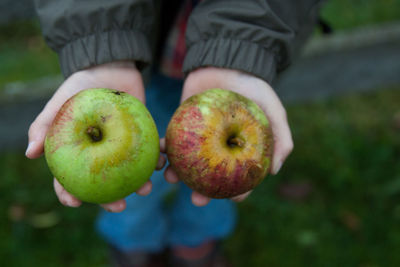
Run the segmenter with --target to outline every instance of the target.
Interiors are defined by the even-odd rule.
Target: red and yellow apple
[[[136,98],[126,93],[108,89],[88,89],[80,92],[68,100],[61,108],[57,114],[47,134],[45,141],[45,155],[48,166],[55,177],[67,191],[82,201],[97,203],[109,203],[123,198],[137,190],[148,180],[155,168],[159,155],[159,137],[154,121],[145,106]]]
[[[195,191],[212,198],[230,198],[244,193],[252,189],[261,182],[270,170],[273,145],[273,138],[269,122],[261,108],[256,103],[241,95],[228,90],[216,89],[211,89],[191,97],[182,103],[173,116],[168,126],[166,136],[166,147],[168,159],[173,169],[177,174],[179,179]]]

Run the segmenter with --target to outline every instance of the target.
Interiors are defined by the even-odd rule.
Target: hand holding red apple
[[[273,90],[265,81],[253,76],[239,71],[212,67],[206,67],[194,71],[189,74],[185,82],[181,100],[182,102],[188,98],[212,88],[218,88],[227,89],[240,94],[252,100],[263,110],[269,121],[272,129],[274,144],[271,173],[276,174],[279,170],[287,156],[289,155],[293,147],[293,143],[286,116],[286,112],[278,97]],[[202,195],[197,192],[193,192],[192,197],[192,202],[199,207],[205,205],[209,202],[209,198]],[[168,182],[178,182],[177,175],[169,165],[165,172],[165,177]],[[239,196],[234,197],[233,200],[240,201],[249,196],[249,191]]]
[[[133,62],[113,62],[77,72],[69,77],[60,87],[46,105],[42,111],[31,125],[29,131],[29,145],[26,154],[28,158],[37,158],[43,153],[45,137],[57,113],[64,103],[71,97],[84,89],[93,88],[110,88],[125,92],[134,96],[144,103],[145,99],[143,83],[140,72],[136,68]],[[81,201],[66,191],[55,178],[54,180],[54,189],[61,203],[67,206],[76,207],[81,206]],[[104,209],[114,212],[119,212],[125,209],[126,204],[125,200],[121,199],[111,203],[101,205]],[[146,195],[151,192],[152,182],[148,181],[136,192],[140,195]],[[165,159],[160,155],[158,166],[160,169],[164,165]]]

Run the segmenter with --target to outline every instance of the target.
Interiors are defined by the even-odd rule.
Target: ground
[[[298,104],[287,108],[295,142],[295,149],[278,176],[269,176],[254,192],[249,199],[239,205],[239,223],[235,234],[224,242],[224,249],[235,266],[399,266],[400,254],[393,253],[400,245],[400,165],[398,161],[400,154],[400,86],[362,95],[347,95],[321,102]],[[34,161],[25,159],[21,150],[0,155],[0,168],[2,172],[0,183],[2,198],[0,205],[4,217],[0,221],[0,258],[7,261],[10,266],[80,266],[107,265],[106,244],[94,233],[93,224],[98,208],[87,203],[78,209],[62,207],[57,201],[52,188],[51,176],[43,158]]]
[[[268,179],[258,188],[250,199],[240,205],[240,220],[238,231],[226,244],[227,250],[238,266],[400,266],[400,254],[390,253],[400,246],[400,230],[398,226],[400,219],[400,138],[400,92],[400,87],[395,90],[382,91],[374,94],[345,96],[341,98],[318,103],[292,106],[288,109],[295,142],[295,149],[279,175]]]
[[[400,254],[396,252],[400,246],[400,173],[400,85],[389,88],[378,88],[373,92],[361,94],[346,94],[325,100],[288,105],[287,109],[296,147],[278,176],[268,177],[245,202],[239,204],[239,219],[237,231],[223,243],[223,248],[234,266],[400,266]],[[94,231],[93,224],[98,210],[97,206],[85,204],[79,209],[65,208],[58,203],[52,188],[52,178],[43,158],[36,160],[29,160],[25,158],[21,149],[1,151],[0,158],[0,260],[10,266],[108,266],[107,246]],[[47,48],[39,35],[38,22],[19,22],[0,27],[0,50],[0,89],[9,82],[34,80],[45,75],[59,74],[59,69],[56,55]],[[322,11],[322,17],[337,30],[344,30],[359,26],[396,20],[400,11],[400,0],[330,0]]]

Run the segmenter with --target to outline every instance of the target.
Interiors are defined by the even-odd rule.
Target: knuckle
[[[59,201],[62,205],[67,206],[68,206],[68,202],[66,198],[62,196],[58,196]]]
[[[278,145],[279,148],[277,148],[279,151],[279,155],[280,153],[281,157],[285,158],[290,155],[294,148],[293,142],[291,141],[286,141],[288,142],[283,142]]]
[[[30,138],[33,137],[34,134],[36,129],[36,125],[34,121],[29,127],[28,131],[28,135]]]
[[[288,155],[293,151],[294,147],[294,145],[292,141],[289,142],[285,145],[284,150],[283,148],[285,154]]]
[[[282,106],[281,109],[281,115],[283,119],[287,120],[288,116],[286,109]]]

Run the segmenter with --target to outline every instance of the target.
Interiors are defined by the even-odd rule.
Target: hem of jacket
[[[143,69],[151,60],[151,50],[147,39],[145,35],[139,31],[131,30],[113,30],[111,31],[95,33],[75,40],[64,46],[58,53],[62,72],[66,78],[75,72],[89,67],[114,61],[127,60],[134,60],[139,69]]]
[[[191,71],[201,67],[211,66],[223,68],[236,69],[256,76],[264,80],[270,84],[275,78],[277,70],[276,53],[258,44],[243,40],[227,39],[210,39],[212,40],[201,41],[190,46],[187,51],[183,66],[183,71],[186,75]]]

